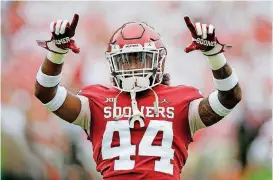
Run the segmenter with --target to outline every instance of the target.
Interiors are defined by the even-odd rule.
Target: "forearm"
[[[240,102],[241,98],[241,89],[239,83],[237,83],[233,88],[227,91],[218,90],[218,98],[222,105],[228,109],[232,109],[233,108]],[[225,79],[229,77],[232,73],[232,68],[226,63],[223,67],[218,70],[212,70],[214,78],[219,79]]]
[[[43,104],[47,103],[52,100],[56,93],[58,85],[57,85],[53,87],[45,87],[39,84],[39,83],[36,79],[35,88],[35,95]],[[42,65],[41,66],[41,71],[45,74],[49,76],[57,76],[61,74],[63,64],[57,64],[52,62],[46,57]]]
[[[209,97],[204,98],[200,103],[199,106],[199,111],[200,117],[203,122],[206,126],[209,126],[214,124],[219,121],[240,102],[241,98],[241,89],[238,82],[235,77],[236,77],[235,73],[232,69],[228,64],[223,62],[223,66],[219,68],[212,67],[212,71],[214,79],[214,83],[216,87],[217,91],[212,93]],[[218,56],[220,61],[224,58],[223,54],[219,55]],[[208,57],[209,60],[214,57]],[[220,108],[215,106],[217,105],[222,107]],[[224,81],[227,84],[223,84]],[[234,81],[230,80],[227,79],[234,79],[232,80]],[[232,76],[233,74],[233,78],[231,78]],[[214,103],[218,101],[218,103]],[[214,96],[217,95],[217,97]]]
[[[60,74],[62,70],[63,64],[57,64],[52,62],[46,57],[44,62],[42,66],[42,70],[45,74],[53,76],[56,76]]]

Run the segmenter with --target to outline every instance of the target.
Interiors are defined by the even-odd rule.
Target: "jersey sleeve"
[[[92,109],[92,104],[94,104],[94,100],[98,97],[101,96],[102,92],[106,89],[104,86],[98,85],[92,85],[82,88],[77,94],[77,95],[80,99],[81,103],[81,110],[77,118],[77,119],[72,123],[81,127],[86,131],[89,136],[90,134],[91,121],[92,111],[95,109]]]
[[[198,106],[199,108],[200,101],[204,98],[198,98],[200,99],[196,99],[190,102],[188,116],[189,123],[191,135],[193,137],[195,132],[200,129],[206,127],[204,123],[202,121],[199,115]]]
[[[81,102],[81,110],[77,118],[77,119],[72,123],[81,127],[88,132],[89,135],[91,120],[91,114],[89,106],[89,99],[86,97],[81,95],[77,95],[79,98]]]
[[[198,130],[205,127],[199,115],[198,109],[200,102],[204,97],[200,90],[194,87],[188,86],[186,86],[186,92],[188,93],[185,93],[187,98],[186,99],[186,103],[188,107],[188,124],[191,138],[193,138],[194,133]]]

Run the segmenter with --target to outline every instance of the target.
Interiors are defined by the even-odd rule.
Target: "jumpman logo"
[[[169,104],[169,103],[166,98],[165,96],[164,99],[159,103],[163,104],[161,103],[165,103]]]

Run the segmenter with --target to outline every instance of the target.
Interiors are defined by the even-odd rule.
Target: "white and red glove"
[[[211,56],[216,55],[232,48],[232,46],[220,43],[215,35],[215,29],[213,25],[201,24],[198,21],[194,26],[188,16],[185,16],[184,19],[187,26],[191,33],[192,37],[192,42],[189,46],[184,49],[185,52],[188,53],[195,50],[200,50],[204,53],[203,54],[207,56]]]
[[[70,39],[75,35],[75,31],[78,23],[79,18],[79,14],[75,14],[71,24],[70,24],[68,20],[64,20],[52,21],[50,25],[50,30],[52,34],[52,36],[50,40],[46,41],[37,40],[37,44],[42,47],[53,53],[57,56],[64,55],[68,53],[70,48],[74,53],[78,53],[80,52],[80,48],[78,48],[73,39]]]

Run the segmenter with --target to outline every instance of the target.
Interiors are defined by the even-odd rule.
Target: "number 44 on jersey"
[[[173,166],[170,162],[174,157],[174,149],[172,149],[173,135],[172,122],[165,121],[159,120],[151,120],[143,136],[139,145],[138,154],[140,156],[157,156],[161,158],[157,162],[156,160],[154,170],[156,171],[173,174]],[[106,127],[103,137],[102,146],[102,156],[103,160],[110,159],[116,157],[120,158],[114,162],[114,170],[128,170],[133,169],[135,165],[135,161],[130,159],[130,156],[136,156],[136,145],[131,145],[131,137],[129,125],[129,121],[125,120],[121,120],[119,121],[108,121]],[[154,139],[159,131],[163,131],[163,137],[161,146],[153,146],[152,143]],[[120,146],[116,147],[111,147],[114,132],[118,132],[120,139]]]

